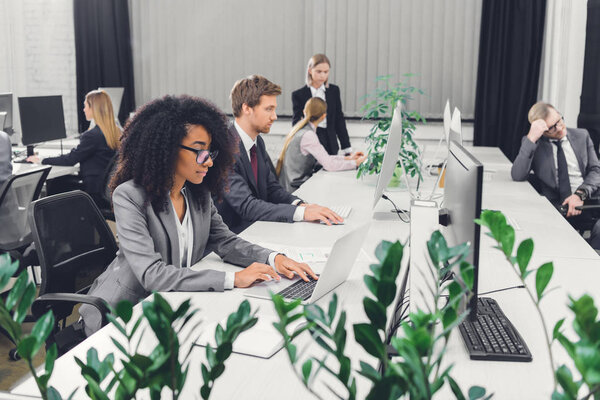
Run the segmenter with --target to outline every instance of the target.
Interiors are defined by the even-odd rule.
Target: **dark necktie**
[[[571,189],[566,158],[562,145],[561,141],[552,141],[557,147],[557,162],[558,168],[557,172],[558,176],[558,184],[561,204],[568,196],[572,195]]]
[[[257,184],[257,164],[256,149],[256,145],[254,144],[250,149],[250,161],[256,184]]]

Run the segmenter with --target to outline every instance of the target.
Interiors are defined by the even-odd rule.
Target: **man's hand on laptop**
[[[262,281],[281,280],[280,276],[276,273],[270,265],[261,263],[254,262],[249,266],[240,271],[235,273],[234,280],[234,286],[239,288],[243,288],[247,287],[251,285],[257,281]]]
[[[328,225],[332,225],[332,222],[338,224],[343,223],[344,219],[330,209],[316,204],[308,204],[305,206],[304,219],[306,221],[319,221],[324,223]]]
[[[278,254],[275,258],[275,267],[278,273],[284,276],[289,279],[293,278],[295,273],[301,278],[305,281],[308,281],[307,275],[310,275],[314,280],[318,280],[318,277],[306,263],[300,263],[291,259],[286,256],[282,254]]]

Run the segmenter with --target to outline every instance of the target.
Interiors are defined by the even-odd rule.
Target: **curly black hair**
[[[139,109],[125,127],[121,140],[117,170],[110,184],[111,191],[122,183],[131,179],[146,190],[147,200],[155,207],[164,211],[168,201],[168,194],[171,189],[181,142],[188,132],[190,125],[202,125],[211,137],[211,150],[218,150],[218,156],[202,183],[196,186],[187,181],[187,187],[194,192],[209,190],[218,200],[222,199],[224,193],[228,188],[228,175],[234,163],[234,155],[238,148],[237,139],[228,132],[228,119],[213,103],[201,98],[183,95],[181,96],[167,96],[151,101]]]

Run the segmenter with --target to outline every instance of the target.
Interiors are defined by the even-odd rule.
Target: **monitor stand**
[[[435,310],[435,299],[430,289],[440,284],[437,281],[437,274],[432,273],[428,254],[427,243],[431,237],[432,233],[439,227],[439,210],[435,201],[413,200],[411,203],[410,213],[411,217],[410,226],[410,256],[409,281],[410,299],[409,306],[411,314],[417,312],[417,310]]]
[[[34,146],[32,145],[27,145],[26,148],[27,153],[27,157],[35,155],[34,152]]]

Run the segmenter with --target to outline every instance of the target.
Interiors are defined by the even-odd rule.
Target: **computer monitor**
[[[113,108],[113,112],[116,118],[118,119],[120,108],[122,102],[122,98],[124,93],[124,87],[99,87],[98,89],[106,92],[109,96],[111,100]]]
[[[452,140],[456,141],[458,144],[462,145],[463,141],[462,134],[461,113],[459,109],[455,107],[454,111],[451,118],[450,127],[448,139],[448,146]]]
[[[62,96],[53,96],[23,97],[18,97],[20,120],[21,118],[22,144],[28,146],[28,155],[33,154],[33,145],[53,140],[66,138],[66,132],[63,107]]]
[[[398,102],[393,112],[393,116],[389,131],[388,139],[384,153],[381,169],[378,178],[373,203],[373,208],[375,208],[385,189],[388,185],[393,174],[397,163],[402,143],[402,117],[401,112],[402,106],[401,102]]]
[[[446,233],[446,239],[449,246],[455,246],[467,242],[471,243],[471,250],[466,260],[474,266],[473,294],[469,304],[471,310],[470,317],[474,318],[477,313],[477,302],[480,242],[480,226],[473,221],[481,216],[482,202],[483,165],[461,145],[455,141],[450,142],[445,178],[444,207],[448,213],[448,223]]]
[[[450,139],[449,140],[449,135],[451,127],[452,115],[451,117],[450,107],[450,103],[449,99],[448,99],[445,106],[443,114],[443,121],[444,137],[446,141],[447,145],[449,143]]]
[[[12,93],[0,93],[0,112],[6,112],[4,124],[4,131],[10,135],[14,134],[13,125],[13,116],[12,118],[13,112],[13,97]]]

